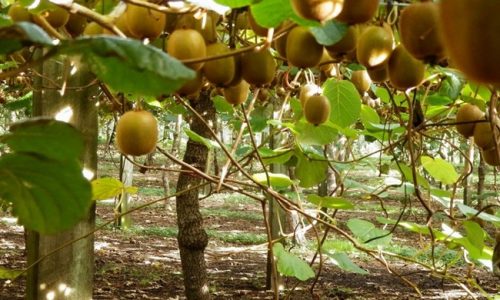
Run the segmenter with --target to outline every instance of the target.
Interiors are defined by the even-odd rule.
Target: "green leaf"
[[[234,111],[233,105],[232,105],[226,101],[224,97],[220,96],[216,96],[212,98],[212,100],[213,102],[217,112],[220,114],[221,113],[228,113],[232,114]]]
[[[24,270],[10,269],[0,266],[0,279],[5,280],[11,280],[15,279],[20,275],[24,272],[22,271]]]
[[[221,15],[225,15],[228,11],[229,10],[227,6],[228,5],[223,5],[216,3],[219,1],[209,0],[190,0],[186,1],[189,2],[195,5],[205,9],[214,11],[219,14]]]
[[[378,114],[374,109],[367,105],[363,104],[361,108],[360,118],[363,125],[366,129],[371,130],[378,130],[377,128],[372,125],[373,124],[379,124],[380,122],[380,118]]]
[[[428,156],[422,156],[421,161],[424,168],[433,178],[440,181],[445,184],[453,184],[458,180],[459,176],[452,165],[446,161],[438,157],[434,159]]]
[[[350,81],[344,80],[340,81],[330,78],[322,86],[324,95],[329,99],[331,106],[331,111],[330,118],[331,122],[342,127],[346,127],[355,123],[360,116],[361,108],[361,101],[360,96],[355,87]]]
[[[262,26],[267,28],[276,27],[289,18],[294,14],[289,0],[264,0],[252,5],[251,10],[252,15],[257,23]]]
[[[18,217],[19,223],[30,229],[46,234],[54,233],[71,227],[87,214],[92,203],[90,183],[83,176],[81,166],[77,160],[52,160],[39,154],[17,153],[2,155],[0,162],[0,198],[12,203],[14,215]]]
[[[333,125],[329,122],[324,123],[317,126],[311,124],[303,118],[291,127],[291,128],[295,134],[298,142],[302,144],[309,145],[316,145],[320,146],[332,143],[337,138],[338,134],[338,130],[332,126]]]
[[[0,48],[0,54],[8,54],[18,50],[22,48],[35,45],[40,46],[55,46],[54,40],[47,35],[40,27],[33,23],[27,22],[17,22],[10,26],[0,27],[0,40],[2,41],[2,45]]]
[[[364,243],[369,240],[374,239],[372,238],[377,238],[369,243],[369,245],[386,245],[390,242],[392,238],[392,234],[388,234],[388,231],[376,228],[375,225],[368,221],[363,220],[359,219],[350,219],[347,223],[348,227],[351,231],[358,239]],[[378,238],[377,237],[382,237]]]
[[[409,166],[404,165],[400,163],[399,166],[401,174],[402,172],[403,180],[404,180],[413,184],[413,175],[411,167]],[[430,184],[429,183],[423,176],[419,174],[417,169],[417,183],[425,188],[429,189],[430,188]],[[397,168],[397,166],[394,167]]]
[[[269,181],[272,187],[275,188],[279,189],[286,188],[292,185],[293,183],[292,181],[287,175],[278,173],[267,173],[259,173],[252,175],[252,178],[259,183],[268,186],[267,175],[269,175]]]
[[[488,214],[484,212],[481,212],[477,217],[483,220],[494,223],[496,226],[500,226],[500,218],[494,215]],[[478,212],[479,211],[475,209],[466,205],[459,203],[458,202],[457,206],[460,211],[464,214],[468,216],[475,216]]]
[[[312,27],[310,30],[315,37],[318,43],[327,46],[332,45],[336,43],[342,39],[346,33],[348,28],[348,24],[338,22],[335,20],[331,20],[321,26],[316,27]]]
[[[336,253],[326,252],[327,256],[331,259],[333,263],[341,269],[348,272],[360,274],[368,274],[369,272],[361,268],[356,264],[352,262],[346,253],[340,252]]]
[[[293,155],[294,154],[293,150],[287,149],[288,148],[274,149],[274,150],[267,148],[261,148],[258,150],[261,157],[262,159],[266,165],[273,164],[283,164],[287,162]]]
[[[308,188],[318,184],[323,181],[326,177],[326,172],[328,168],[328,162],[319,160],[314,160],[310,159],[303,154],[301,150],[296,150],[295,153],[298,160],[295,172],[297,179],[299,179],[301,187]],[[310,153],[307,154],[315,159],[324,159],[323,157]]]
[[[484,248],[485,244],[484,242],[487,236],[486,232],[484,231],[478,223],[471,221],[464,221],[463,224],[467,234],[467,238],[474,247],[481,250]]]
[[[214,1],[222,5],[233,8],[238,8],[250,5],[255,0],[216,0]]]
[[[443,73],[445,73],[446,77],[445,79],[441,81],[441,85],[439,90],[439,94],[443,96],[445,96],[453,100],[457,100],[460,95],[461,90],[463,89],[464,83],[456,73],[449,71],[447,71]]]
[[[106,83],[115,90],[127,93],[140,94],[146,96],[155,96],[172,93],[182,86],[185,81],[195,78],[195,72],[185,66],[181,62],[159,49],[136,40],[110,36],[81,37],[65,43],[60,51],[61,54],[76,55],[81,55],[84,64],[89,65],[91,70],[98,78]]]
[[[126,187],[123,184],[120,180],[113,178],[108,177],[96,179],[91,182],[92,186],[92,190],[93,200],[103,200],[113,198],[125,192],[129,194],[136,194],[138,190],[137,187],[130,186]]]
[[[209,149],[216,148],[220,149],[221,148],[219,144],[218,143],[214,141],[203,137],[192,131],[188,129],[184,129],[185,132],[188,137],[192,140],[196,142],[200,143],[204,145]]]
[[[10,101],[4,104],[3,106],[7,109],[11,111],[17,111],[25,109],[30,109],[32,105],[32,97],[33,93],[32,90],[21,97],[13,101]]]
[[[74,159],[80,156],[84,149],[83,138],[80,132],[74,127],[67,123],[45,118],[35,118],[12,125],[10,129],[10,133],[0,137],[0,142],[7,144],[12,151],[38,154],[54,160],[69,160]]]
[[[349,201],[343,198],[339,197],[322,197],[318,195],[312,194],[307,196],[307,200],[311,203],[323,208],[344,209],[353,209],[354,205]]]
[[[272,111],[268,111],[270,107],[272,109],[271,105],[266,107],[258,107],[253,110],[251,114],[251,117],[249,121],[251,126],[254,133],[260,132],[267,128],[267,121],[272,115]]]
[[[427,104],[434,106],[448,105],[449,104],[453,102],[453,101],[450,97],[437,94],[432,94],[434,95],[429,95],[426,99]]]
[[[305,281],[315,276],[314,272],[307,262],[292,254],[286,251],[285,250],[282,244],[276,242],[273,246],[273,253],[276,258],[277,262],[277,268],[280,273],[286,276],[291,276],[296,278],[302,281]]]

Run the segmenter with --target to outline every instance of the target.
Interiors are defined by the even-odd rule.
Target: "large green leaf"
[[[252,178],[262,185],[268,185],[268,179],[269,177],[269,182],[271,186],[278,189],[285,188],[286,188],[292,185],[293,183],[292,181],[287,175],[278,173],[258,173],[253,175],[252,174]]]
[[[390,242],[392,238],[392,234],[387,234],[390,232],[375,227],[375,225],[368,221],[363,220],[359,219],[350,219],[347,223],[348,227],[359,240],[364,243],[369,240],[372,240],[372,241],[367,244],[372,245],[386,245]],[[374,238],[378,238],[373,241]]]
[[[322,161],[324,158],[316,154],[308,153],[311,158],[306,157],[300,150],[296,150],[295,152],[298,160],[295,172],[296,177],[300,180],[300,186],[306,188],[311,187],[318,184],[323,181],[326,177],[326,172],[328,168],[328,164],[326,161]]]
[[[338,136],[338,130],[329,122],[324,123],[320,125],[316,126],[308,122],[303,118],[296,123],[290,126],[296,136],[298,142],[302,144],[311,145],[316,145],[320,146],[332,143]]]
[[[285,163],[291,158],[294,153],[292,150],[286,148],[274,149],[264,148],[260,148],[258,151],[264,163],[268,165],[269,164],[283,164]]]
[[[361,107],[361,101],[360,96],[355,87],[351,82],[346,80],[338,81],[335,79],[328,79],[322,86],[324,95],[329,99],[331,106],[331,111],[330,118],[331,122],[342,127],[346,127],[351,125],[357,121],[360,115]]]
[[[18,217],[19,223],[30,229],[46,234],[53,233],[69,228],[88,213],[91,203],[91,190],[90,183],[83,176],[81,167],[77,159],[61,161],[47,158],[38,154],[20,153],[14,153],[1,156],[0,161],[0,198],[12,203],[14,215]]]
[[[290,253],[285,250],[282,244],[278,243],[273,245],[273,253],[276,258],[277,262],[277,268],[280,273],[286,276],[292,276],[302,281],[304,281],[314,277],[315,274],[311,267],[305,261],[294,255]]]
[[[341,269],[348,272],[360,274],[368,274],[368,271],[365,270],[361,268],[356,264],[352,262],[346,253],[340,252],[331,253],[333,252],[326,252],[327,256],[331,259],[333,263]]]
[[[422,156],[421,161],[424,168],[433,178],[440,181],[445,184],[453,184],[458,180],[459,176],[456,171],[453,165],[442,159],[437,157],[434,159],[428,156]]]
[[[380,118],[378,114],[374,109],[367,105],[362,105],[360,114],[360,118],[363,125],[366,129],[371,130],[379,130],[378,128],[373,125],[374,124],[380,124]]]
[[[74,127],[67,123],[45,118],[38,118],[15,124],[10,128],[10,133],[0,137],[0,142],[7,144],[12,151],[30,153],[35,153],[54,160],[71,160],[77,158],[84,150],[83,138],[80,132]]]
[[[32,23],[28,22],[18,22],[12,25],[4,27],[0,27],[0,39],[1,41],[0,54],[8,54],[23,48],[26,47],[35,45],[44,46],[54,46],[54,40],[47,35],[40,27]]]
[[[485,244],[484,242],[487,236],[486,232],[484,231],[478,223],[471,221],[464,221],[463,225],[465,229],[467,234],[467,238],[473,246],[477,248],[482,250],[484,248]]]
[[[146,96],[155,96],[172,93],[183,85],[183,83],[195,77],[195,72],[185,66],[179,61],[156,47],[145,45],[139,41],[111,36],[98,36],[94,37],[86,37],[66,42],[62,46],[60,52],[62,54],[81,56],[84,63],[90,66],[91,71],[101,80],[108,84],[112,89],[123,92],[138,94]]]
[[[184,129],[185,132],[188,137],[192,140],[196,142],[200,143],[204,145],[209,149],[216,148],[220,149],[221,147],[218,143],[214,141],[207,138],[203,137],[195,132],[188,129]]]
[[[284,21],[288,19],[292,19],[296,24],[304,26],[317,26],[320,24],[318,22],[304,19],[296,15],[293,9],[289,0],[263,0],[259,1],[252,1],[251,10],[252,14],[259,25],[269,28],[272,27],[276,27]]]
[[[411,167],[409,166],[404,165],[400,163],[396,168],[400,167],[399,168],[404,180],[408,182],[413,183],[413,175]],[[430,184],[429,183],[417,170],[417,183],[425,188],[429,189],[430,188]]]
[[[125,186],[119,179],[106,177],[102,178],[96,179],[91,182],[92,186],[92,196],[93,200],[104,200],[108,199],[113,198],[123,193],[133,194],[137,193],[137,187],[129,186]]]
[[[312,33],[320,44],[328,46],[336,43],[342,39],[347,31],[348,25],[333,20],[326,22],[323,26],[314,27],[310,28]]]
[[[310,194],[312,195],[308,195],[307,199],[309,202],[314,204],[320,207],[326,208],[341,209],[350,209],[354,208],[354,205],[349,201],[343,198],[339,197],[322,197],[318,195],[314,194]]]

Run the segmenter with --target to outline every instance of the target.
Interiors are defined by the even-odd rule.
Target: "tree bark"
[[[210,299],[204,251],[208,243],[208,237],[206,232],[203,227],[203,219],[200,212],[199,201],[199,195],[200,189],[194,189],[177,196],[176,200],[177,220],[179,230],[178,239],[184,280],[185,294],[188,300]],[[205,170],[208,153],[207,147],[202,144],[189,139],[187,145],[183,161],[201,170]],[[193,107],[198,113],[204,117],[208,124],[215,124],[215,109],[210,98],[210,91],[203,91],[200,95],[198,100],[192,103]],[[177,186],[177,191],[181,191],[201,183],[202,179],[197,176],[187,172],[181,172],[178,179]],[[203,122],[196,117],[193,117],[190,123],[190,129],[197,134],[210,139],[210,132]]]
[[[97,168],[97,114],[96,101],[97,89],[95,85],[87,87],[94,78],[88,71],[80,69],[73,75],[69,74],[70,67],[69,60],[59,61],[51,60],[44,63],[40,68],[39,73],[45,75],[43,79],[38,76],[35,80],[35,85],[33,111],[34,116],[45,116],[54,117],[62,112],[73,113],[68,121],[82,132],[85,142],[85,148],[82,160],[84,168],[95,175]],[[53,293],[55,299],[92,299],[94,272],[93,235],[92,235],[60,250],[44,259],[28,272],[27,283],[27,299],[49,299]],[[33,232],[28,232],[27,249],[28,250],[28,265],[65,243],[81,237],[94,229],[95,219],[95,206],[92,206],[86,217],[71,229],[54,235],[44,235]],[[55,87],[54,83],[62,87],[66,80],[67,88],[61,96],[61,89]],[[75,87],[85,87],[80,89]]]

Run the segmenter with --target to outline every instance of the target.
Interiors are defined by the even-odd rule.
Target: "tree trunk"
[[[203,227],[203,221],[199,206],[199,195],[200,189],[193,189],[178,196],[176,199],[177,221],[179,230],[178,238],[184,281],[185,293],[188,300],[195,299],[210,299],[205,259],[204,256],[204,251],[208,243],[208,237],[206,232]],[[189,139],[184,156],[184,162],[185,162],[201,170],[205,170],[208,153],[207,147],[202,144]],[[204,117],[208,124],[215,124],[215,109],[210,98],[210,91],[204,91],[200,95],[198,100],[192,103],[195,110]],[[177,187],[178,192],[199,184],[202,182],[200,177],[192,175],[187,172],[181,172],[178,179]],[[209,139],[210,133],[207,127],[198,118],[193,117],[189,128],[194,132]]]
[[[96,98],[97,86],[86,87],[95,78],[87,71],[80,68],[73,76],[69,74],[70,67],[69,60],[61,61],[52,60],[45,62],[39,71],[44,77],[43,79],[39,77],[35,78],[35,85],[33,109],[34,116],[45,116],[62,118],[66,116],[70,123],[76,126],[83,134],[85,141],[85,149],[82,160],[85,169],[95,175],[97,167],[97,117]],[[93,244],[94,240],[92,235],[60,250],[44,259],[28,272],[27,283],[27,299],[92,299],[94,264]],[[28,258],[28,264],[32,263],[63,244],[85,235],[94,229],[95,217],[95,206],[92,206],[87,216],[71,229],[54,235],[44,235],[29,231],[27,244]],[[61,90],[54,88],[54,83],[62,87],[67,78],[67,89],[61,94]],[[80,89],[74,87],[85,87]]]
[[[133,178],[133,173],[134,165],[128,160],[123,156],[121,156],[120,167],[121,168],[120,181],[126,186],[132,186]],[[119,204],[118,210],[121,215],[129,210],[130,199],[130,195],[125,192],[120,195],[118,200]],[[132,221],[130,215],[128,214],[122,216],[116,220],[116,225],[123,230],[127,229],[132,225]]]

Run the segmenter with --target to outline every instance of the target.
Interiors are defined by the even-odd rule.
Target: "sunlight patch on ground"
[[[94,244],[94,249],[98,251],[99,250],[103,250],[101,249],[107,248],[109,247],[109,243],[107,242],[102,242],[96,241]]]

